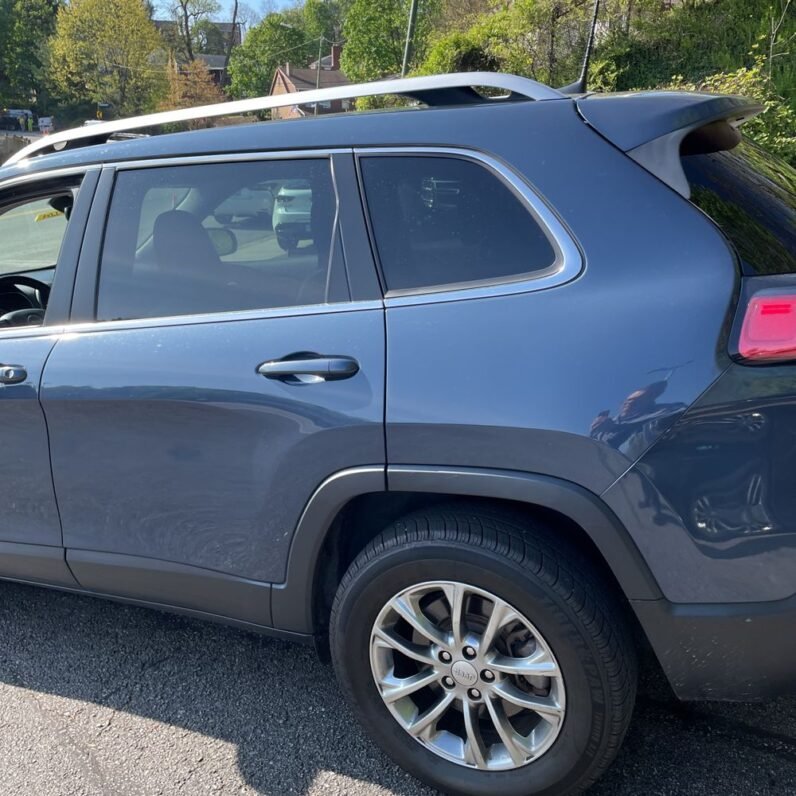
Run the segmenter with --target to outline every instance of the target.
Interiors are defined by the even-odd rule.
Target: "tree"
[[[213,54],[220,55],[225,53],[227,45],[227,39],[220,28],[214,22],[204,19],[196,23],[193,28],[191,37],[193,54]]]
[[[442,71],[499,70],[528,76],[553,85],[568,84],[578,75],[588,35],[594,0],[516,0],[498,5],[492,1],[489,12],[477,11],[484,6],[484,0],[445,0],[442,13],[443,35],[434,40],[420,71],[427,73]],[[650,24],[664,13],[660,0],[603,0],[600,11],[597,42],[603,48],[607,41],[628,41],[635,33],[635,28],[641,18]],[[595,56],[595,74],[603,67]],[[452,12],[459,9],[458,17]]]
[[[225,84],[229,84],[229,75],[228,70],[230,58],[236,42],[236,36],[237,28],[240,24],[238,20],[239,11],[241,10],[239,0],[234,0],[232,17],[230,29],[224,53],[225,57],[224,64],[224,80]]]
[[[40,105],[43,101],[42,90],[45,81],[46,41],[55,29],[57,14],[63,0],[0,0],[0,95],[7,101],[14,101],[26,105],[34,98]]]
[[[341,59],[341,65],[347,76],[354,81],[365,81],[400,73],[402,64],[409,10],[409,0],[354,0],[345,18],[343,29],[346,42]],[[420,63],[425,55],[426,45],[439,8],[438,0],[420,0],[413,47],[414,63]]]
[[[495,4],[494,0],[444,0],[441,9],[438,30],[441,34],[445,34],[456,31],[462,32],[470,28],[478,16],[493,11]]]
[[[166,95],[161,104],[161,110],[167,110],[193,107],[222,102],[224,98],[222,91],[213,80],[207,67],[200,60],[189,62],[181,68],[172,57],[169,64],[168,73],[168,87]],[[206,126],[205,120],[195,120],[187,124],[190,129],[198,129]]]
[[[271,13],[250,30],[243,44],[232,51],[229,64],[230,91],[236,98],[268,95],[277,66],[288,61],[303,65],[308,62],[317,46],[317,39],[314,43],[309,39],[303,27],[294,26],[287,20],[292,18],[282,13]]]
[[[149,17],[143,0],[71,0],[70,4],[59,9],[55,34],[51,42],[51,72],[53,84],[65,100],[72,102],[110,102],[119,115],[135,114],[151,109],[165,90],[165,56],[161,38]]]
[[[170,7],[171,13],[177,24],[179,35],[187,60],[193,61],[195,57],[195,27],[203,21],[207,21],[214,14],[220,10],[220,6],[217,0],[173,0]]]
[[[343,28],[343,17],[341,4],[336,0],[306,0],[303,7],[304,27],[309,38],[316,38],[323,37],[330,42],[335,42],[341,40]]]

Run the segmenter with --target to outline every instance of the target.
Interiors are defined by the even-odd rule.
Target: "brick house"
[[[333,45],[330,54],[321,58],[320,65],[317,61],[304,68],[295,67],[288,63],[278,67],[271,84],[270,95],[279,95],[313,90],[317,87],[324,88],[345,85],[351,82],[340,69],[339,60],[342,47],[338,45]],[[296,105],[271,110],[273,118],[290,118],[311,115],[315,112],[313,105],[303,105],[297,99]],[[349,100],[318,103],[317,114],[326,114],[350,110],[351,104]]]

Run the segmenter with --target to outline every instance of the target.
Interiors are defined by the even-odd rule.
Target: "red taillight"
[[[745,359],[755,361],[768,361],[786,359],[796,359],[796,295],[777,295],[755,296],[751,298],[747,306],[741,330],[738,348],[739,355]]]

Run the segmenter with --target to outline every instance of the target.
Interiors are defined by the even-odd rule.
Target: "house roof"
[[[233,22],[212,22],[221,32],[228,33],[232,30]],[[235,22],[235,27],[238,32],[241,28],[241,22]]]
[[[325,88],[349,84],[351,82],[341,70],[320,69],[320,78],[317,70],[306,68],[297,68],[290,66],[288,69],[279,66],[279,70],[288,83],[293,85],[297,91],[312,90],[316,88],[316,81],[319,81],[320,88]]]
[[[322,56],[321,61],[321,69],[331,69],[333,64],[333,56],[330,54]],[[314,70],[317,65],[317,59],[309,64],[309,68]]]
[[[226,59],[224,55],[206,54],[197,54],[195,59],[202,61],[209,70],[223,70],[225,67],[225,61]]]

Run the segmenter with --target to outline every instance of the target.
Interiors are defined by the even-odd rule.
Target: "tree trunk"
[[[229,81],[228,74],[228,67],[232,51],[235,45],[237,16],[239,4],[238,0],[234,0],[232,19],[232,23],[225,55],[224,66],[222,81],[224,85],[227,85]]]
[[[182,14],[182,30],[185,42],[187,56],[189,61],[192,62],[195,60],[192,46],[190,24],[190,16],[188,10],[187,0],[182,0],[179,4]]]

